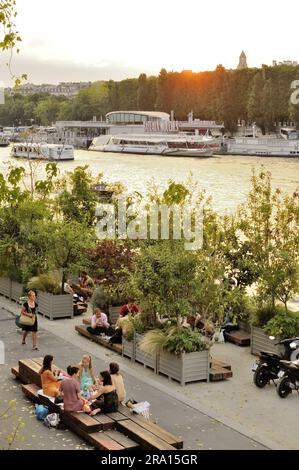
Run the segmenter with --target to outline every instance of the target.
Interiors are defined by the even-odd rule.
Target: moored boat
[[[56,144],[38,143],[16,143],[12,145],[11,156],[21,158],[25,158],[33,160],[65,161],[74,160],[74,147],[71,145]]]

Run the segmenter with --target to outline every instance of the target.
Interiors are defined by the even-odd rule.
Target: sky
[[[20,53],[14,55],[12,67],[15,74],[27,73],[30,83],[57,83],[61,81],[91,81],[135,77],[143,72],[156,75],[163,66],[168,70],[191,70],[195,71],[212,70],[220,63],[227,68],[236,68],[241,50],[246,52],[249,67],[259,66],[263,63],[271,65],[273,59],[280,61],[289,59],[299,61],[298,33],[299,13],[299,0],[284,2],[276,0],[209,0],[17,0],[17,27],[22,38]],[[8,60],[2,55],[0,59],[0,80],[9,86],[12,82],[5,65]]]

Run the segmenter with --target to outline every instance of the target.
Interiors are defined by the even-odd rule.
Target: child
[[[121,403],[125,402],[126,395],[126,391],[124,385],[123,377],[122,376],[119,372],[119,365],[116,363],[110,363],[109,367],[109,371],[111,375],[112,382],[116,389],[119,401]]]
[[[87,355],[84,355],[79,365],[79,373],[80,385],[81,393],[82,391],[84,397],[88,398],[89,396],[89,392],[93,391],[93,387],[97,382],[92,366],[92,363],[91,356]]]

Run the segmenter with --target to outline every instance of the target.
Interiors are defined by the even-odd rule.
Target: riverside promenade
[[[26,449],[81,449],[90,447],[69,431],[49,430],[36,420],[33,405],[23,396],[17,381],[12,378],[9,370],[21,358],[42,356],[46,354],[53,354],[56,363],[64,367],[71,363],[78,363],[83,354],[88,353],[92,355],[96,373],[106,369],[109,363],[115,360],[119,363],[124,376],[128,396],[140,401],[147,400],[151,403],[152,418],[163,427],[184,439],[184,449],[190,450],[251,449],[295,449],[298,441],[295,437],[299,431],[294,408],[298,399],[295,395],[284,401],[278,398],[272,386],[262,391],[253,387],[250,366],[254,359],[249,353],[249,348],[244,349],[228,344],[213,346],[213,354],[220,359],[230,360],[233,368],[234,377],[228,381],[216,383],[202,383],[190,384],[184,387],[163,377],[156,376],[150,371],[78,335],[73,327],[82,322],[82,316],[72,319],[57,320],[52,322],[39,316],[39,352],[31,351],[30,336],[25,347],[21,345],[21,336],[14,323],[14,315],[20,308],[14,303],[0,297],[0,339],[5,345],[5,364],[0,366],[0,397],[2,404],[12,399],[17,399],[17,415],[22,417],[25,423],[23,442],[16,442],[15,447]],[[0,436],[0,447],[6,430],[3,427]],[[285,430],[292,429],[293,440]],[[280,406],[283,411],[283,415],[276,413]]]

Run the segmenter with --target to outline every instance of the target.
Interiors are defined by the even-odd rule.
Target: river
[[[105,153],[83,150],[75,150],[75,160],[70,162],[61,162],[59,166],[62,172],[71,170],[80,165],[89,165],[91,172],[95,175],[102,172],[106,181],[122,181],[130,191],[145,192],[148,182],[153,178],[161,190],[166,187],[169,179],[184,183],[192,173],[193,180],[198,181],[201,187],[206,190],[207,194],[212,196],[214,208],[221,213],[235,209],[245,199],[250,187],[250,179],[253,169],[257,172],[263,167],[271,172],[273,179],[273,185],[287,192],[292,192],[299,187],[299,158],[293,158],[238,156],[216,156],[209,158],[169,157],[145,155],[129,155],[113,153]],[[26,160],[17,160],[9,157],[10,148],[0,148],[0,172],[6,172],[9,162],[18,165],[27,166]],[[41,163],[37,169],[39,176],[44,173],[45,163]]]

